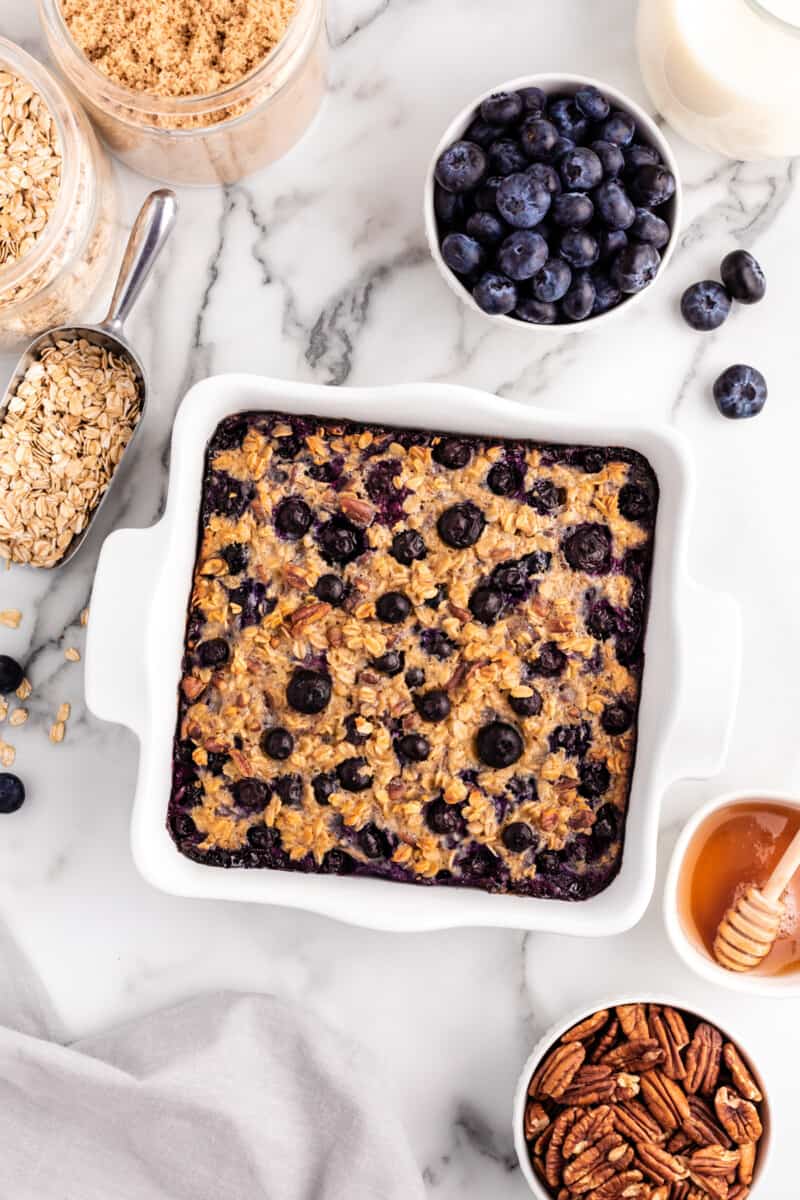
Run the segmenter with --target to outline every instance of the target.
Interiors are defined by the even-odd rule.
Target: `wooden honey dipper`
[[[731,971],[744,972],[752,970],[762,962],[772,948],[777,938],[784,913],[781,897],[800,864],[800,831],[799,829],[764,886],[760,888],[754,885],[749,885],[740,897],[726,912],[718,927],[713,946],[714,957],[720,965]]]

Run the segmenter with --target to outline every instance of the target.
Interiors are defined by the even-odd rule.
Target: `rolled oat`
[[[7,71],[0,70],[0,266],[17,261],[29,251],[44,231],[56,203],[61,183],[62,159],[57,130],[52,115],[39,92],[27,81]]]

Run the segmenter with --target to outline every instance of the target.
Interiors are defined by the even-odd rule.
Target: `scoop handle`
[[[779,900],[791,879],[800,865],[800,830],[798,830],[764,886],[760,889],[763,897],[769,904],[776,904]]]
[[[102,323],[102,328],[116,336],[121,336],[124,324],[136,302],[174,226],[178,210],[177,198],[174,192],[166,188],[153,191],[146,199],[135,221],[130,234],[107,316]]]

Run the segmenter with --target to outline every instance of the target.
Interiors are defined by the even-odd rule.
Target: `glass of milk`
[[[653,104],[677,132],[699,146],[738,159],[749,160],[800,155],[800,0],[640,0],[637,35],[640,67]]]

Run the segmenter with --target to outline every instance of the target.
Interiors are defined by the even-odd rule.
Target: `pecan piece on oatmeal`
[[[735,1046],[729,1042],[724,1044],[723,1053],[723,1059],[731,1075],[735,1089],[747,1100],[760,1103],[763,1099],[763,1095]]]
[[[536,1098],[549,1097],[555,1100],[564,1095],[584,1062],[585,1056],[585,1049],[581,1043],[559,1045],[545,1060],[532,1079],[528,1093]]]
[[[574,1026],[562,1036],[561,1041],[565,1043],[577,1041],[587,1041],[598,1033],[607,1023],[609,1014],[607,1010],[601,1010]],[[575,781],[571,781],[573,788]]]
[[[714,1107],[720,1123],[735,1143],[740,1144],[756,1142],[762,1137],[763,1127],[757,1111],[753,1103],[740,1096],[731,1088],[721,1086],[714,1097]]]
[[[722,1050],[722,1037],[718,1030],[705,1022],[700,1022],[686,1051],[685,1063],[686,1071],[684,1082],[686,1091],[711,1096],[714,1092],[718,1083]]]
[[[354,524],[366,527],[370,525],[376,515],[376,511],[372,504],[357,497],[353,492],[342,492],[339,497],[339,505],[342,511]]]

